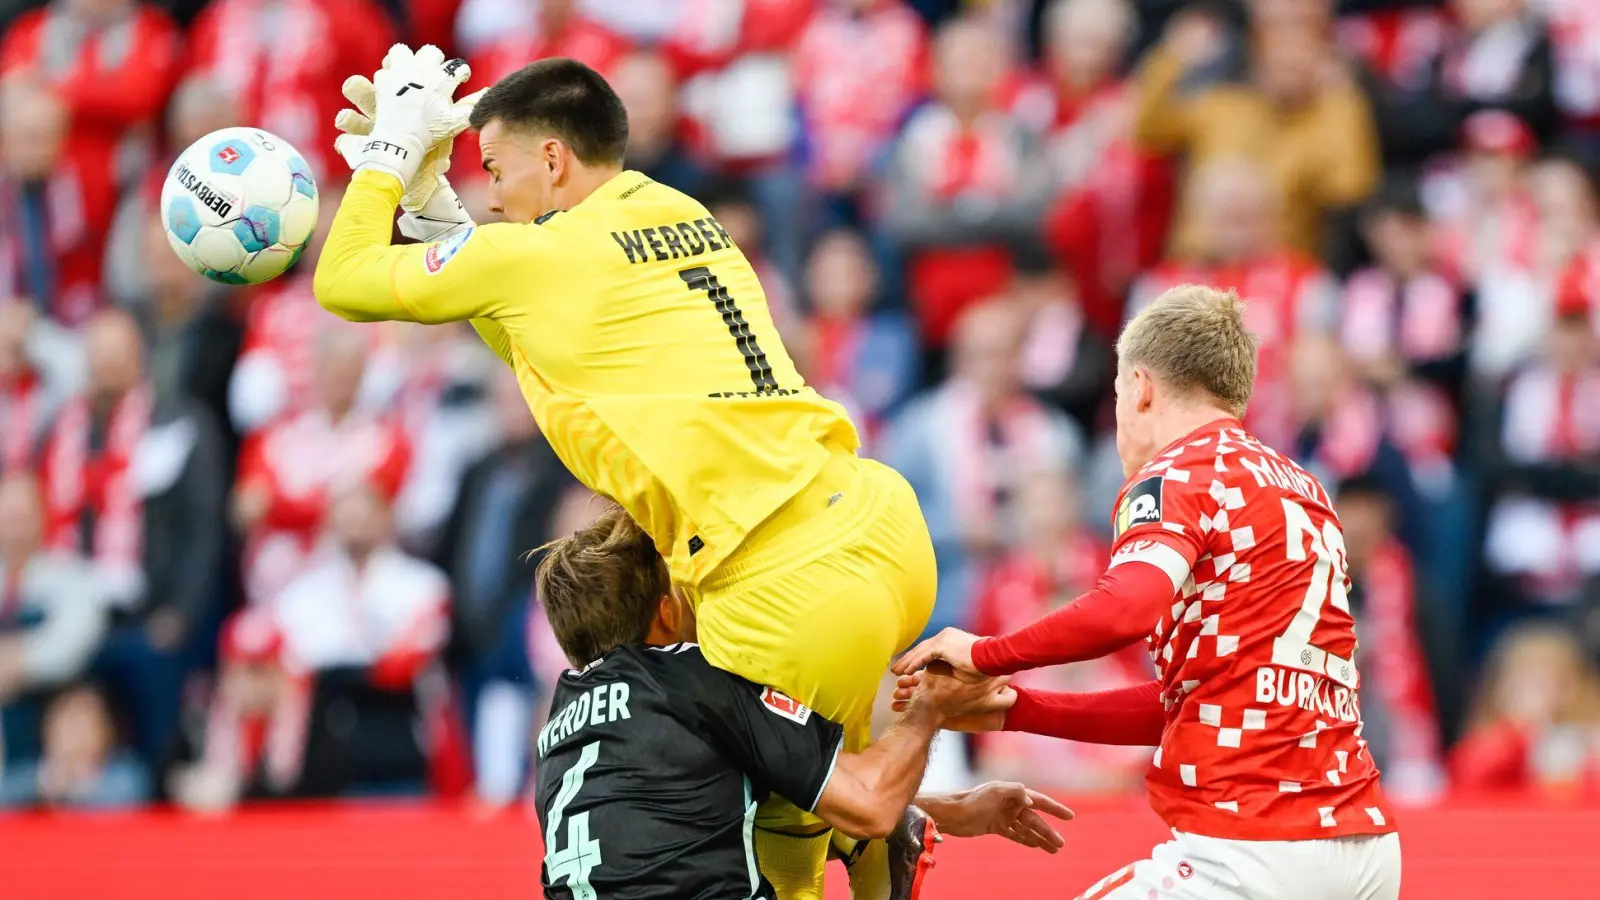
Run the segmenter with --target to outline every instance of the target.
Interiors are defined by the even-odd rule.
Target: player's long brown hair
[[[621,644],[644,640],[663,596],[670,592],[670,579],[667,567],[648,534],[620,506],[609,502],[607,508],[590,524],[539,549],[546,552],[536,571],[536,587],[557,641],[574,667],[585,666]]]

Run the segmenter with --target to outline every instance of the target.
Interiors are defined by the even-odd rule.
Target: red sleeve
[[[240,490],[255,487],[266,490],[270,501],[262,523],[271,527],[295,530],[314,529],[321,523],[326,505],[324,491],[315,491],[305,496],[291,496],[281,489],[266,445],[271,432],[247,439],[241,451],[236,482]]]
[[[1053,665],[1098,658],[1122,648],[1146,636],[1172,601],[1175,591],[1171,577],[1155,564],[1134,561],[1110,567],[1091,591],[1018,631],[1002,636],[981,639],[972,647],[972,663],[983,673],[994,676]]]
[[[1137,746],[1159,746],[1165,725],[1165,714],[1159,681],[1151,681],[1134,687],[1091,693],[1061,693],[1017,688],[1018,699],[1005,719],[1005,731],[1026,732],[1086,743]]]
[[[979,640],[972,648],[973,665],[990,676],[1102,657],[1145,637],[1156,626],[1205,548],[1200,525],[1208,505],[1215,507],[1207,492],[1190,487],[1188,478],[1140,474],[1122,492],[1112,522],[1117,536],[1109,566],[1091,591],[1022,629],[1006,635]]]
[[[144,9],[136,29],[134,49],[118,71],[108,72],[86,65],[79,66],[73,77],[59,86],[62,98],[76,118],[124,126],[137,124],[158,114],[172,85],[179,58],[178,30],[165,15],[153,9]]]

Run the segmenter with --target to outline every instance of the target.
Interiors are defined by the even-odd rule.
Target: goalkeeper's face
[[[525,224],[554,209],[567,208],[560,202],[564,187],[574,173],[577,161],[564,141],[509,129],[500,120],[490,120],[480,131],[480,144],[483,167],[490,177],[490,209],[510,222]]]

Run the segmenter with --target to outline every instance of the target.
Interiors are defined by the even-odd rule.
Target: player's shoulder
[[[706,660],[698,644],[689,641],[661,646],[650,646],[642,644],[627,644],[604,657],[605,663],[616,669],[625,669],[636,673],[649,682],[679,688],[702,684],[713,678],[714,668]]]
[[[1248,470],[1240,465],[1240,457],[1247,453],[1276,453],[1265,448],[1242,428],[1225,426],[1201,429],[1164,449],[1127,479],[1118,499],[1113,525],[1116,536],[1140,526],[1158,525],[1181,534],[1184,528],[1200,524],[1200,518],[1224,509],[1235,510],[1243,507],[1250,484]]]

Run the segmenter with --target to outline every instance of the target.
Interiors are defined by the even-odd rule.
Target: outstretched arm
[[[1165,713],[1158,680],[1133,687],[1093,693],[1065,693],[1016,689],[1017,700],[1004,719],[1004,730],[1037,734],[1086,743],[1134,746],[1159,746],[1165,725]]]
[[[1182,579],[1172,579],[1165,567],[1143,562],[1112,565],[1091,590],[1070,603],[1015,632],[1006,635],[978,640],[971,651],[975,669],[987,675],[1011,674],[1017,671],[1104,657],[1145,637],[1170,604]]]
[[[1064,839],[1045,817],[1050,816],[1064,822],[1074,818],[1073,811],[1051,797],[1015,782],[988,782],[972,789],[949,794],[919,795],[914,802],[932,816],[942,834],[960,837],[974,837],[990,834],[1001,836],[1024,846],[1039,848],[1053,854],[1064,846]]]
[[[1026,732],[1086,743],[1137,746],[1159,746],[1165,725],[1165,712],[1159,680],[1132,687],[1091,693],[1063,693],[1002,686],[988,703],[968,714],[951,717],[943,725],[946,729],[975,733],[1001,731]],[[893,696],[893,709],[905,709],[915,697],[923,681],[923,672],[899,676]]]
[[[846,834],[861,839],[886,837],[894,829],[903,811],[912,801],[923,776],[932,739],[939,727],[941,717],[928,704],[913,703],[904,716],[885,733],[882,738],[858,754],[840,754],[814,810],[817,815]]]
[[[1180,552],[1159,542],[1145,540],[1115,555],[1111,566],[1092,589],[1061,608],[1008,635],[981,638],[956,629],[947,629],[909,650],[892,668],[897,675],[908,675],[939,659],[970,676],[998,676],[1041,667],[1099,658],[1127,646],[1147,635],[1189,574],[1189,563]]]
[[[451,238],[427,244],[391,245],[395,211],[405,188],[400,181],[389,173],[366,169],[355,173],[336,214],[314,276],[313,290],[321,306],[351,321],[398,320],[433,324],[472,318],[494,318],[504,310],[511,290],[527,292],[535,289],[514,270],[528,255],[519,226],[504,224],[480,226]]]

